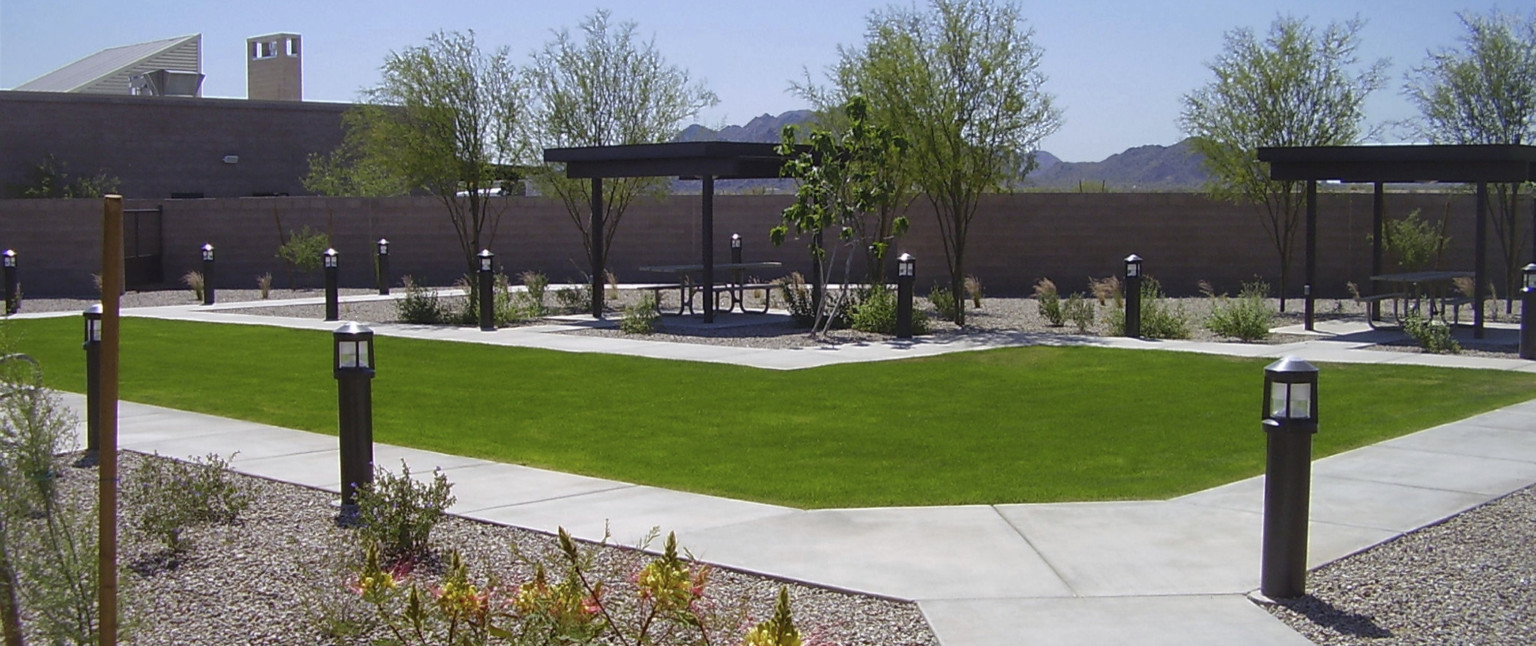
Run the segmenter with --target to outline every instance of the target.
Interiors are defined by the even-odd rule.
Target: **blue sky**
[[[744,123],[756,115],[806,107],[784,89],[807,68],[818,78],[836,58],[837,44],[860,44],[868,11],[893,3],[885,0],[652,0],[599,4],[570,0],[377,0],[363,3],[350,0],[0,0],[0,88],[10,88],[104,48],[195,33],[203,33],[204,96],[245,97],[244,41],[248,37],[277,32],[296,32],[304,37],[304,95],[306,100],[349,101],[378,80],[377,68],[391,50],[420,43],[435,30],[475,30],[482,47],[508,46],[519,61],[550,39],[552,30],[574,26],[600,6],[612,9],[615,19],[637,21],[640,33],[651,36],[670,61],[688,69],[718,94],[722,103],[702,114],[698,122],[712,126]],[[1404,72],[1423,61],[1428,50],[1455,45],[1463,30],[1454,13],[1498,7],[1526,12],[1524,3],[1483,1],[1287,0],[1021,0],[1020,5],[1045,53],[1046,86],[1065,111],[1065,125],[1041,146],[1068,161],[1095,161],[1134,145],[1175,143],[1183,137],[1176,123],[1182,95],[1212,78],[1205,64],[1220,52],[1224,32],[1240,25],[1262,32],[1279,13],[1308,17],[1318,25],[1359,15],[1368,20],[1362,39],[1362,59],[1391,58],[1390,82],[1368,105],[1368,120],[1381,123],[1414,115],[1399,94]]]

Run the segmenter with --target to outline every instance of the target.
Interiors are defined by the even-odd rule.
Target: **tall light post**
[[[1138,339],[1141,335],[1141,302],[1142,258],[1137,255],[1133,254],[1125,258],[1125,279],[1124,283],[1125,301],[1124,326],[1125,336]]]
[[[1271,599],[1292,598],[1304,594],[1306,569],[1312,437],[1318,430],[1318,369],[1308,362],[1292,357],[1285,357],[1265,367],[1262,424],[1267,440],[1262,556],[1261,593]]]
[[[322,254],[325,288],[325,321],[339,321],[339,308],[338,279],[339,265],[338,252],[333,248],[328,248]]]
[[[216,301],[214,282],[214,274],[215,248],[209,243],[205,243],[201,249],[203,273],[203,306],[213,305]]]
[[[494,288],[494,254],[487,249],[483,249],[477,256],[479,264],[478,277],[478,303],[479,325],[482,331],[496,331]]]
[[[377,279],[378,295],[390,295],[389,257],[389,244],[388,239],[381,238],[377,241],[376,254]]]
[[[374,332],[365,325],[349,322],[336,329],[333,334],[333,367],[338,386],[338,418],[339,422],[342,517],[346,521],[355,518],[357,510],[357,490],[373,481],[371,381],[375,374]]]
[[[3,268],[3,282],[5,286],[5,297],[4,314],[9,315],[17,313],[20,306],[21,296],[19,287],[17,253],[12,249],[6,249],[0,256],[0,268]]]
[[[913,334],[912,323],[915,274],[915,257],[908,253],[903,252],[897,259],[897,291],[896,334],[897,338],[912,338]]]

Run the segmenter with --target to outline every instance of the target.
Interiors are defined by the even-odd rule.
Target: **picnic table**
[[[728,279],[713,286],[714,293],[709,296],[716,299],[716,307],[718,311],[718,299],[722,296],[730,297],[730,305],[723,310],[728,313],[734,309],[747,314],[745,294],[750,290],[759,290],[763,292],[763,306],[761,312],[768,311],[772,285],[768,283],[748,284],[745,279],[751,275],[747,272],[781,268],[783,263],[775,261],[714,263],[714,269],[727,271]],[[692,278],[702,273],[705,267],[701,264],[643,266],[638,269],[643,272],[673,274],[678,282],[645,287],[657,296],[657,310],[661,311],[660,294],[664,291],[677,290],[679,295],[678,315],[694,312],[694,297],[705,288]]]
[[[1476,277],[1473,271],[1419,271],[1411,272],[1375,275],[1370,277],[1373,282],[1387,283],[1391,286],[1387,291],[1357,298],[1358,301],[1376,304],[1389,300],[1393,303],[1394,320],[1401,326],[1403,317],[1411,313],[1424,311],[1422,306],[1426,300],[1429,304],[1428,317],[1444,320],[1447,309],[1454,310],[1453,320],[1447,323],[1459,323],[1459,307],[1473,302],[1469,297],[1454,294],[1452,284],[1455,279]],[[1374,327],[1379,314],[1373,311],[1367,318],[1369,324]]]

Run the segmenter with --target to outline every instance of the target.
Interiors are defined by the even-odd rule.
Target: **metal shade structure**
[[[1381,274],[1385,183],[1443,182],[1475,184],[1477,188],[1474,294],[1474,337],[1484,337],[1484,302],[1487,298],[1486,245],[1488,198],[1487,184],[1536,181],[1536,146],[1516,145],[1391,145],[1381,146],[1263,147],[1256,151],[1259,161],[1268,163],[1270,178],[1276,181],[1306,181],[1305,306],[1305,328],[1314,329],[1315,302],[1312,288],[1316,279],[1317,182],[1374,183],[1372,276]]]
[[[567,178],[591,179],[591,223],[589,229],[592,240],[602,240],[602,179],[614,178],[673,176],[686,179],[702,179],[702,217],[701,236],[703,293],[712,295],[714,286],[713,215],[714,179],[778,178],[786,158],[776,152],[777,144],[763,143],[710,141],[545,149],[543,155],[544,162],[564,164]],[[602,283],[605,262],[600,243],[592,246],[592,315],[599,318],[602,313]],[[715,310],[713,298],[705,298],[704,322],[713,323]]]

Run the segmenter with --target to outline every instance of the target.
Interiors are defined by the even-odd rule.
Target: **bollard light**
[[[376,265],[376,274],[378,293],[380,295],[390,295],[389,248],[389,244],[388,240],[384,238],[380,238],[377,242]]]
[[[480,266],[480,271],[485,272],[492,271],[494,258],[494,254],[487,249],[483,249],[478,255]]]
[[[333,269],[338,267],[338,252],[333,248],[328,248],[323,253],[323,267]]]
[[[12,249],[6,249],[0,256],[0,267],[3,267],[3,281],[5,293],[5,300],[3,308],[0,308],[0,314],[7,315],[15,314],[19,311],[20,299],[19,279],[17,273],[17,253]]]
[[[730,248],[734,250],[740,250],[742,247],[742,240],[740,234],[733,233],[730,240]]]
[[[389,252],[388,250],[389,244],[388,240],[384,238],[380,238],[377,242],[377,254],[381,256],[387,256]]]
[[[479,262],[478,283],[477,289],[479,326],[482,331],[496,331],[493,269],[494,265],[494,254],[487,249],[483,249],[478,255]]]
[[[17,253],[12,249],[7,249],[0,256],[0,266],[7,268],[15,268],[17,265]]]
[[[1124,333],[1126,337],[1137,338],[1141,337],[1141,287],[1143,259],[1134,253],[1125,258],[1124,289],[1125,301],[1124,324]]]
[[[214,253],[215,249],[210,243],[206,243],[201,247],[202,259],[205,262],[213,262],[215,254]]]
[[[1536,294],[1536,262],[1525,266],[1522,270],[1522,288],[1519,356],[1524,359],[1536,359],[1536,319]]]
[[[1536,291],[1536,263],[1532,263],[1524,266],[1522,270],[1523,282],[1523,288],[1528,291]]]
[[[200,250],[203,263],[203,305],[213,305],[216,301],[214,282],[214,271],[215,249],[210,243],[205,243]]]
[[[370,328],[355,322],[349,322],[333,331],[333,373],[338,383],[338,408],[342,505],[341,516],[344,523],[356,518],[356,496],[359,488],[371,483],[373,475],[371,381],[375,374],[374,334]]]
[[[896,323],[896,337],[904,339],[913,337],[913,304],[915,284],[915,257],[908,253],[903,252],[897,259],[897,300]]]
[[[915,277],[915,257],[908,253],[903,253],[898,258],[897,266],[898,272],[898,277]]]
[[[339,320],[339,263],[338,252],[333,248],[328,248],[322,254],[325,289],[325,313],[324,320],[329,321]]]
[[[1137,278],[1141,277],[1141,271],[1143,259],[1135,254],[1133,254],[1125,258],[1125,274],[1127,278]]]
[[[1304,594],[1305,587],[1311,463],[1312,436],[1318,430],[1318,368],[1296,357],[1286,357],[1266,367],[1262,407],[1262,427],[1266,434],[1266,459],[1261,578],[1260,594],[1270,599],[1292,598]]]
[[[77,467],[95,466],[98,462],[100,441],[100,347],[102,338],[101,323],[104,308],[98,302],[83,311],[84,331],[84,339],[83,348],[86,354],[86,423],[87,447],[84,455],[73,464]]]
[[[84,323],[84,343],[99,343],[101,340],[101,328],[102,308],[101,304],[97,303],[86,309],[83,313]]]

